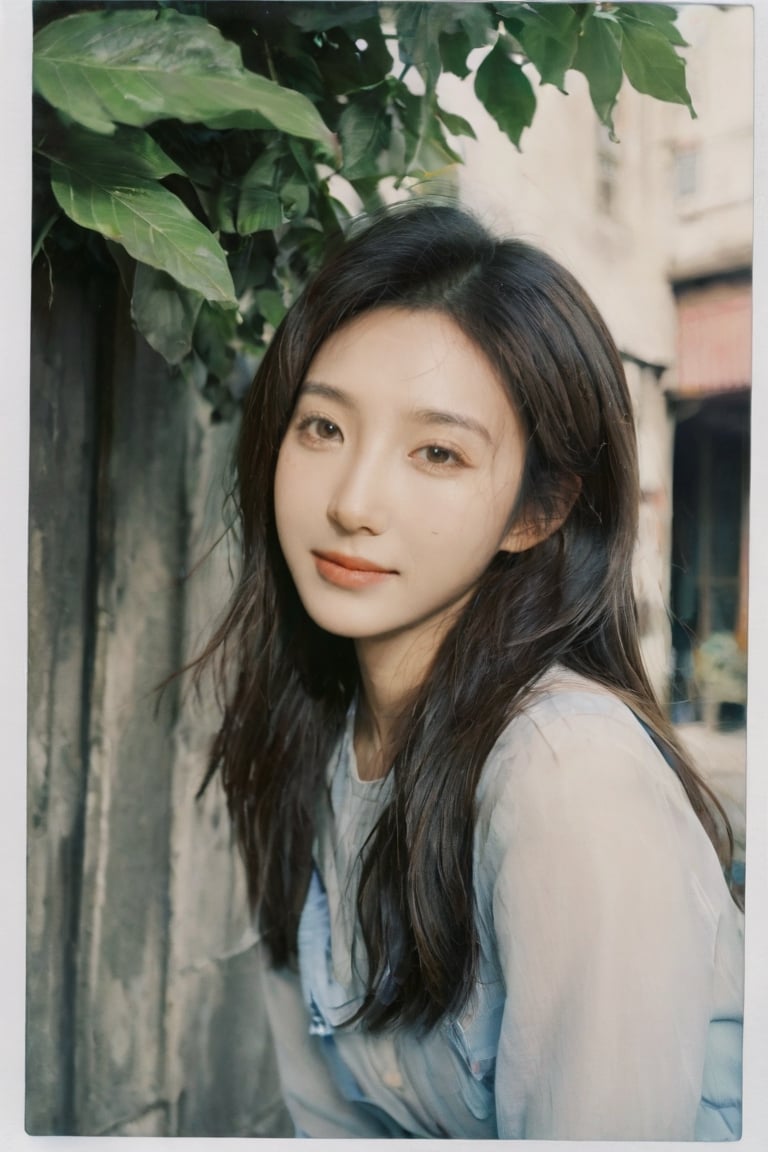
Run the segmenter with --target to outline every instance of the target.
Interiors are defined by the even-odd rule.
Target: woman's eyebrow
[[[414,419],[420,423],[453,426],[464,428],[478,435],[490,444],[492,443],[491,435],[484,425],[472,417],[451,411],[431,409],[418,409],[412,413]]]
[[[426,408],[419,408],[410,413],[411,418],[421,424],[461,427],[479,436],[491,445],[492,439],[489,431],[481,422],[470,416],[446,410]],[[317,381],[307,381],[300,387],[299,396],[317,396],[334,401],[349,409],[354,408],[355,402],[347,392],[334,386]]]
[[[352,408],[355,404],[349,394],[340,389],[330,385],[319,382],[311,381],[305,381],[302,385],[299,391],[299,397],[310,395],[318,396],[330,400],[332,400],[348,408]]]

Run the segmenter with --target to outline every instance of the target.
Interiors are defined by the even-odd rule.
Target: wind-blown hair
[[[295,963],[297,926],[310,875],[314,812],[323,776],[359,681],[353,643],[321,630],[305,613],[281,552],[275,525],[274,478],[278,452],[309,364],[326,339],[353,318],[382,306],[439,311],[452,319],[489,359],[525,428],[527,450],[517,514],[556,523],[573,502],[561,526],[527,552],[497,554],[437,652],[431,670],[406,710],[395,745],[392,798],[366,844],[356,905],[368,954],[367,996],[357,1016],[373,1029],[397,1021],[431,1026],[467,1001],[477,967],[472,878],[474,795],[484,763],[506,724],[521,708],[534,683],[555,661],[618,692],[660,739],[704,828],[724,860],[733,846],[727,819],[682,752],[649,684],[640,655],[631,572],[639,506],[635,430],[621,358],[595,306],[572,276],[547,255],[517,239],[498,240],[459,208],[418,204],[389,211],[336,247],[280,325],[264,357],[245,403],[236,460],[243,567],[227,613],[200,660],[213,660],[226,703],[205,783],[219,770],[247,873],[249,894],[274,965]]]

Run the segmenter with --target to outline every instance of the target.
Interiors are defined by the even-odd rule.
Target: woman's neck
[[[393,689],[392,681],[377,667],[371,668],[370,664],[359,657],[361,684],[359,701],[355,719],[354,745],[358,773],[361,779],[368,780],[380,778],[386,775],[391,764],[395,729],[402,711],[403,700],[399,693]]]
[[[391,765],[398,727],[414,696],[428,674],[446,625],[442,621],[443,626],[426,629],[415,635],[357,640],[355,646],[360,673],[361,689],[355,728],[355,750],[359,775],[363,779],[375,779],[386,775]]]

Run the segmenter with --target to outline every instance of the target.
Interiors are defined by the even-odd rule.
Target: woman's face
[[[312,361],[279,454],[275,486],[276,521],[281,547],[305,609],[318,625],[331,633],[359,640],[414,636],[453,617],[499,550],[517,551],[531,545],[523,530],[509,527],[521,480],[526,446],[521,426],[500,381],[484,355],[449,318],[439,312],[383,308],[358,317],[329,338]]]

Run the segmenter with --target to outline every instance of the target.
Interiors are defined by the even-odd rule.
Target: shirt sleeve
[[[491,878],[489,907],[506,989],[495,1081],[499,1138],[692,1140],[701,1093],[711,1006],[718,913],[710,893],[723,883],[717,858],[676,778],[630,713],[626,718],[602,715],[559,716],[541,728],[532,723],[498,770],[480,865]]]

